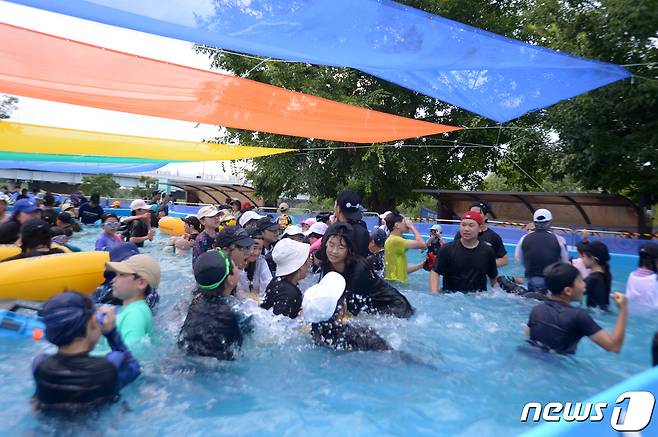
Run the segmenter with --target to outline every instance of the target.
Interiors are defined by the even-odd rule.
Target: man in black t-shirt
[[[615,293],[613,297],[620,310],[616,323],[611,334],[607,333],[594,321],[589,313],[582,309],[569,305],[574,301],[581,301],[585,288],[585,284],[578,270],[570,264],[558,262],[547,267],[543,273],[546,286],[551,293],[550,299],[541,303],[532,309],[527,324],[527,328],[531,344],[553,352],[564,354],[574,354],[579,341],[586,336],[605,350],[618,353],[622,348],[625,332],[627,313],[627,299],[622,293]]]
[[[489,207],[485,202],[481,202],[470,207],[470,211],[477,212],[482,216],[484,221],[479,234],[478,239],[483,242],[491,246],[496,257],[496,264],[499,268],[509,264],[509,259],[502,238],[494,231],[487,227],[487,214],[492,213]],[[455,236],[455,240],[461,238],[459,230]]]
[[[476,212],[468,211],[461,215],[460,232],[461,238],[441,247],[430,275],[430,288],[433,294],[439,292],[439,279],[443,274],[443,291],[481,291],[487,289],[487,277],[493,284],[498,274],[494,251],[490,246],[478,240],[479,232],[483,223],[483,217]]]
[[[99,205],[100,201],[100,195],[96,193],[91,195],[89,202],[82,204],[79,208],[79,218],[83,224],[92,224],[101,219],[101,217],[104,213],[103,208]]]

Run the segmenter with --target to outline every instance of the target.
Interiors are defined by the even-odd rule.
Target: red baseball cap
[[[482,215],[476,212],[472,211],[466,211],[461,215],[460,220],[469,219],[476,221],[480,226],[483,224],[483,219]]]

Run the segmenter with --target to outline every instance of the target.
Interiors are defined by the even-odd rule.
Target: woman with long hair
[[[592,241],[583,248],[583,260],[585,265],[591,272],[585,280],[586,286],[586,303],[588,307],[599,307],[604,310],[608,310],[612,278],[609,265],[610,257],[608,249],[606,245],[599,241]]]
[[[387,314],[402,318],[407,318],[414,314],[414,309],[404,295],[373,272],[369,267],[365,259],[357,254],[353,239],[353,230],[351,224],[338,222],[330,226],[324,234],[319,252],[321,263],[322,277],[332,271],[340,274],[345,278],[346,284],[345,294],[347,309],[351,314],[356,315],[362,311],[373,313]]]

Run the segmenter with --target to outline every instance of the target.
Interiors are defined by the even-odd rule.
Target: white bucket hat
[[[311,287],[304,293],[302,305],[303,315],[303,319],[308,322],[315,323],[322,322],[330,319],[335,312],[339,300],[343,294],[346,286],[345,278],[336,272],[328,272],[319,283]]]
[[[275,246],[272,252],[272,257],[276,265],[276,277],[286,276],[295,272],[305,264],[308,260],[309,256],[310,245],[293,240],[289,238],[287,238],[278,242]]]
[[[313,233],[323,236],[326,231],[328,227],[325,223],[319,222],[317,222],[310,226],[310,227],[307,231],[303,233],[306,237]]]
[[[239,220],[238,221],[239,225],[243,227],[250,221],[253,220],[257,220],[262,218],[265,217],[255,212],[250,210],[251,211],[247,211],[241,215]]]

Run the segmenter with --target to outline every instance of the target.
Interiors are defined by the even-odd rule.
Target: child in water
[[[36,385],[36,390],[33,400],[38,409],[72,412],[90,409],[98,405],[116,400],[122,388],[136,379],[140,374],[139,364],[124,344],[115,324],[115,313],[113,308],[102,308],[96,310],[91,300],[82,294],[71,292],[65,292],[48,299],[41,312],[45,326],[45,334],[48,341],[58,347],[57,354],[43,354],[36,357],[31,366]],[[95,346],[102,333],[113,350],[104,357],[93,357],[88,354]]]

